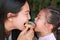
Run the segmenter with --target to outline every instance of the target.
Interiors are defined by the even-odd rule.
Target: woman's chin
[[[17,28],[20,30],[23,31],[25,28],[26,27]]]

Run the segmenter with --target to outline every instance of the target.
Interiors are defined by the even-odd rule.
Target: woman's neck
[[[7,38],[10,34],[10,31],[5,30],[5,35]]]
[[[5,21],[4,26],[5,26],[5,30],[8,31],[14,30],[13,29],[13,27],[11,22],[9,21]]]
[[[4,24],[5,28],[5,35],[8,36],[9,36],[12,29],[12,25],[11,22],[6,21]]]

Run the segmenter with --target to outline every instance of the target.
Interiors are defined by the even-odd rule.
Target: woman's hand
[[[30,29],[29,31],[28,28],[27,28],[20,33],[18,37],[17,40],[33,40],[33,37],[34,37],[34,32],[33,29]],[[28,31],[27,30],[28,30]]]

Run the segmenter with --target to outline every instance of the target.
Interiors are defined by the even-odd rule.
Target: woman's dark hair
[[[2,36],[4,32],[3,33],[4,27],[4,21],[7,17],[7,14],[10,12],[16,14],[20,11],[23,5],[25,4],[26,0],[0,0],[0,40],[1,40],[5,39],[1,37],[4,37]],[[2,34],[2,35],[1,36],[1,34]]]
[[[48,16],[48,15],[50,14],[45,15],[49,17],[47,18],[47,22],[53,25],[54,26],[52,31],[54,32],[56,29],[57,31],[57,29],[60,25],[60,10],[58,10],[58,9],[51,6],[49,7],[44,8],[48,10],[47,11],[52,15]]]
[[[3,19],[4,21],[7,17],[7,13],[12,12],[10,13],[15,13],[15,14],[20,11],[23,5],[25,4],[26,0],[2,0],[0,2],[2,1],[2,3],[0,5],[1,5],[0,8],[0,17],[5,17]]]

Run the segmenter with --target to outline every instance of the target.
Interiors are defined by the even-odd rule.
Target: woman
[[[12,30],[16,29],[21,30],[25,30],[26,28],[24,26],[25,23],[29,21],[30,17],[29,12],[30,11],[28,2],[25,0],[0,0],[0,28],[1,26],[0,31],[0,40],[8,40],[6,39],[13,40],[11,38],[13,37],[7,38],[10,36],[8,35],[12,36],[10,34],[11,32]],[[4,32],[3,33],[3,31],[4,31]],[[4,35],[3,36],[3,34],[4,34]]]

